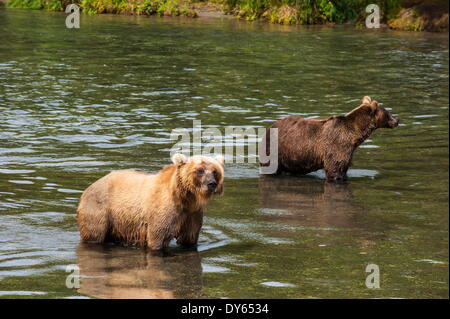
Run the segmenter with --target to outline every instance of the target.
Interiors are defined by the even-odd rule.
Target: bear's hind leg
[[[172,238],[173,237],[162,234],[151,234],[149,233],[145,242],[146,245],[150,250],[157,251],[165,249],[169,244]]]
[[[88,196],[83,196],[78,207],[77,212],[77,221],[81,239],[86,242],[102,243],[107,239],[109,231],[110,226],[108,212],[106,208],[101,206],[103,205],[98,205],[94,199],[87,195]]]
[[[146,245],[148,249],[155,250],[162,250],[166,248],[174,237],[174,217],[170,216],[164,216],[165,218],[158,219],[154,220],[152,224],[148,225],[144,242],[140,243],[142,245]]]

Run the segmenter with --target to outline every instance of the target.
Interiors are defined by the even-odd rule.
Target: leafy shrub
[[[379,5],[383,17],[384,22],[396,15],[401,10],[400,0],[225,0],[225,7],[227,12],[236,14],[248,20],[254,20],[258,18],[265,18],[271,22],[280,23],[286,23],[286,21],[291,21],[289,23],[309,24],[332,23],[340,23],[361,21],[366,17],[365,8],[368,4],[375,3]],[[294,14],[293,10],[297,11]]]
[[[7,7],[13,8],[44,9],[54,11],[63,11],[68,3],[74,3],[78,4],[82,11],[88,14],[111,13],[120,14],[124,13],[141,15],[142,14],[149,15],[153,14],[168,15],[175,15],[196,16],[196,12],[189,7],[190,1],[188,0],[77,0],[73,1],[69,0],[9,0],[7,3]]]

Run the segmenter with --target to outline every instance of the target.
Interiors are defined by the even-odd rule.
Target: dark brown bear
[[[266,132],[265,138],[267,151],[270,147],[270,138],[268,132],[270,128],[278,128],[278,166],[276,174],[287,172],[295,174],[305,174],[324,168],[326,175],[327,181],[343,181],[346,177],[346,173],[351,163],[353,151],[377,128],[393,128],[398,126],[399,119],[391,115],[386,109],[379,107],[377,102],[367,96],[362,99],[362,104],[346,115],[338,116],[332,116],[326,119],[306,119],[296,116],[289,116],[274,123]],[[261,166],[266,166],[270,163],[261,163]]]

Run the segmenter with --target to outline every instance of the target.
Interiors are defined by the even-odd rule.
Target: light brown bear
[[[131,170],[114,171],[96,181],[85,190],[81,197],[77,212],[77,220],[81,238],[84,242],[117,242],[134,245],[146,246],[152,249],[157,250],[165,248],[174,237],[178,244],[189,246],[196,245],[203,220],[203,211],[209,199],[214,195],[223,193],[224,167],[224,158],[220,156],[213,158],[199,155],[188,158],[181,154],[177,154],[172,157],[173,164],[166,166],[157,174],[153,175]]]

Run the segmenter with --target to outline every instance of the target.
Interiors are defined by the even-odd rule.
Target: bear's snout
[[[214,192],[215,191],[217,186],[217,182],[216,181],[212,181],[207,184],[208,189],[210,192]]]
[[[216,180],[214,175],[212,174],[207,174],[205,179],[205,183],[208,189],[208,193],[209,192],[213,193],[216,189],[218,184]]]
[[[389,126],[390,128],[394,128],[398,126],[400,121],[401,120],[397,117],[393,116],[391,116],[391,119],[389,121]]]

